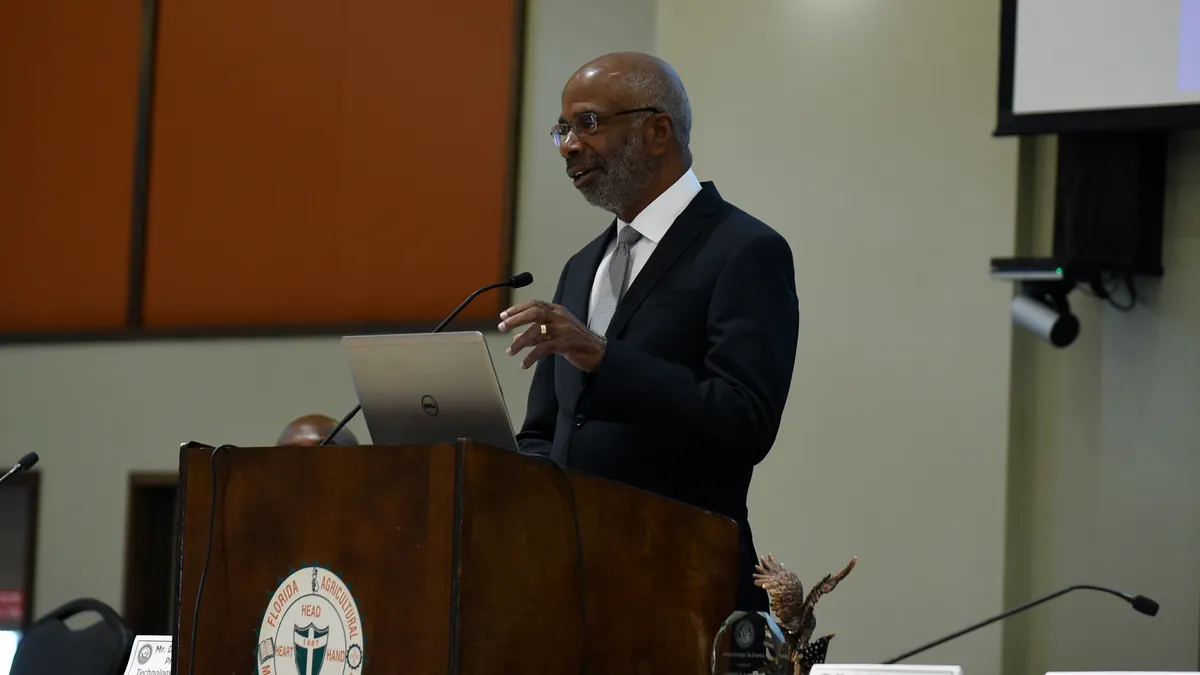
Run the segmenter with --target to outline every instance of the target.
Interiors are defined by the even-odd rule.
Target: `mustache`
[[[566,170],[569,175],[580,171],[606,168],[606,162],[597,157],[592,157],[580,159],[570,160],[566,162]]]

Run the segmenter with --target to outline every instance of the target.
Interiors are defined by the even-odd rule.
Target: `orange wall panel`
[[[150,180],[145,317],[149,328],[338,324],[380,321],[437,321],[474,288],[506,275],[509,158],[516,32],[514,0],[469,0],[457,3],[398,2],[385,0],[172,0],[161,8]],[[501,309],[497,294],[481,297],[466,316],[491,317]]]
[[[0,332],[78,331],[121,328],[125,322],[128,288],[131,207],[141,20],[141,0],[11,0],[0,3],[0,322]]]

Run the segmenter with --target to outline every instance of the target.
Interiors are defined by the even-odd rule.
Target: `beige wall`
[[[699,174],[714,179],[725,195],[785,233],[795,252],[801,310],[801,340],[795,378],[781,438],[753,482],[751,518],[761,549],[774,551],[811,584],[859,554],[858,569],[820,606],[818,633],[835,632],[831,660],[880,661],[1002,608],[1010,336],[1009,287],[987,280],[987,258],[1010,253],[1014,243],[1017,141],[989,138],[994,106],[999,14],[990,3],[939,1],[755,1],[755,11],[725,0],[659,0],[659,52],[681,70],[696,108],[694,139]],[[1001,640],[995,631],[971,636],[928,655],[934,661],[960,663],[973,675],[997,673]]]
[[[545,128],[556,118],[560,85],[576,66],[602,51],[653,48],[678,66],[694,98],[697,172],[735,202],[784,232],[795,250],[803,332],[792,396],[779,442],[754,481],[751,515],[762,550],[772,550],[810,583],[859,554],[860,567],[821,607],[819,633],[836,632],[832,660],[880,660],[1037,593],[1077,580],[1111,583],[1157,596],[1165,609],[1151,624],[1105,598],[1069,597],[1008,628],[993,627],[928,654],[927,661],[961,663],[971,675],[1000,673],[1027,674],[1054,668],[1123,667],[1195,669],[1200,625],[1200,506],[1197,502],[1200,316],[1185,290],[1200,287],[1200,198],[1200,139],[1187,136],[1173,158],[1166,280],[1143,290],[1145,306],[1126,316],[1077,298],[1085,333],[1069,351],[1052,351],[1010,328],[1008,285],[987,280],[987,258],[1012,252],[1017,238],[1046,242],[1050,155],[1046,145],[993,138],[998,19],[995,3],[946,0],[658,0],[531,0],[516,266],[538,279],[521,297],[549,296],[564,258],[607,223],[567,186]],[[181,440],[269,444],[287,419],[311,410],[340,414],[354,396],[335,340],[298,339],[0,348],[0,448],[14,457],[29,447],[42,453],[45,470],[36,611],[80,595],[119,600],[128,471],[173,468]],[[528,375],[502,356],[498,336],[492,348],[514,418],[523,417]]]
[[[1173,138],[1170,150],[1164,244],[1164,279],[1139,283],[1140,305],[1129,315],[1076,292],[1071,301],[1084,326],[1080,338],[1070,349],[1061,352],[1020,332],[1014,342],[1012,463],[1010,501],[1009,589],[1014,603],[1076,582],[1109,585],[1154,597],[1163,604],[1159,617],[1148,619],[1099,594],[1065,598],[1011,623],[1004,650],[1014,672],[1039,673],[1054,669],[1196,670],[1200,649],[1200,373],[1200,272],[1200,134],[1180,134]],[[1055,147],[1053,139],[1027,140],[1027,191],[1021,199],[1030,216],[1022,234],[1033,254],[1051,250]]]

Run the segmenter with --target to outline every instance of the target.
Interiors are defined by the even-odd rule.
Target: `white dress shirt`
[[[630,249],[631,258],[628,284],[632,283],[672,224],[702,189],[693,171],[690,169],[671,186],[661,194],[629,223],[617,219],[618,236],[622,228],[632,227],[643,236]],[[589,301],[588,316],[594,315],[601,283],[606,277],[610,261],[617,243],[617,237],[613,237],[599,265],[594,279]]]

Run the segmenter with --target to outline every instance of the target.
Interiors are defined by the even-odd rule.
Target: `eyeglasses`
[[[625,110],[608,114],[598,114],[594,112],[587,112],[578,116],[570,123],[558,123],[551,128],[551,135],[556,147],[560,146],[566,139],[569,133],[573,131],[577,136],[590,135],[597,131],[600,120],[618,116],[646,112],[657,114],[662,112],[656,108],[645,107],[635,109]]]

